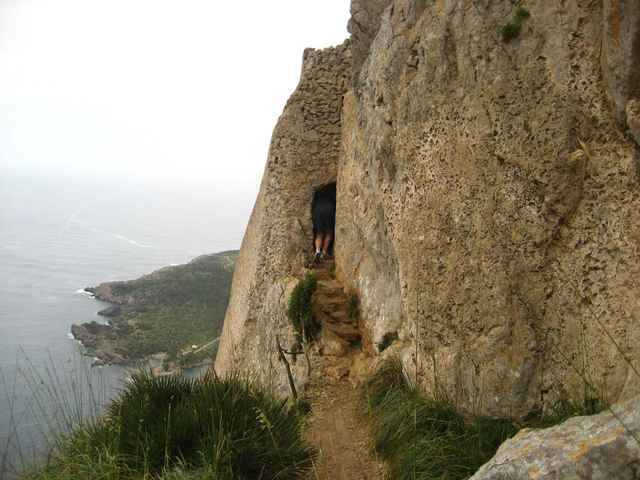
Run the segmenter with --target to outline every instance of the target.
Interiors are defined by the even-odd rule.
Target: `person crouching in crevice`
[[[334,236],[336,203],[335,202],[335,189],[326,189],[316,193],[312,207],[312,215],[315,253],[314,258],[314,263],[329,256]]]

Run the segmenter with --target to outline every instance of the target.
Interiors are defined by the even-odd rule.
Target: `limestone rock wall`
[[[498,27],[513,18],[515,2],[458,0],[434,1],[395,0],[386,8],[343,114],[343,153],[338,175],[337,267],[340,279],[359,293],[371,350],[381,351],[397,338],[386,351],[401,354],[407,367],[429,390],[442,390],[468,408],[489,413],[522,415],[559,396],[583,394],[585,378],[599,393],[613,400],[638,392],[639,380],[622,356],[638,361],[640,332],[639,269],[640,200],[638,178],[638,148],[620,123],[618,97],[626,99],[637,87],[634,70],[637,66],[634,22],[640,8],[637,2],[523,1],[530,13],[518,38],[506,44],[499,36]],[[618,36],[610,39],[614,8],[622,8]]]
[[[362,65],[368,55],[371,43],[377,32],[380,26],[381,15],[384,10],[391,2],[391,0],[352,0],[350,10],[351,16],[347,26],[353,43],[352,54],[352,74],[354,83],[356,85]]]
[[[286,308],[290,291],[295,284],[294,276],[300,274],[311,249],[311,205],[314,189],[336,180],[338,159],[341,149],[341,130],[340,121],[343,95],[347,88],[351,73],[351,57],[349,41],[340,46],[323,50],[305,49],[300,83],[287,103],[274,131],[260,191],[245,233],[233,280],[231,295],[216,363],[216,370],[222,374],[237,368],[254,371],[264,381],[278,388],[286,386],[283,367],[275,360],[275,337],[280,334],[284,348],[290,346],[292,334],[286,315]],[[297,368],[296,379],[304,383],[304,369]]]
[[[521,3],[508,0],[352,0],[351,44],[323,51],[307,51],[300,86],[289,101],[275,131],[262,184],[237,265],[217,367],[226,372],[237,362],[282,386],[283,372],[272,356],[275,333],[290,334],[283,315],[294,276],[300,273],[310,240],[310,204],[313,188],[337,179],[336,274],[343,284],[360,296],[365,350],[375,355],[400,354],[408,370],[427,390],[444,392],[470,410],[503,415],[524,415],[562,396],[583,396],[585,379],[594,393],[613,401],[639,393],[640,381],[629,365],[640,360],[640,196],[639,173],[640,104],[638,100],[638,3],[634,0],[527,0]],[[511,20],[520,3],[530,12],[517,39],[504,43],[498,28]]]

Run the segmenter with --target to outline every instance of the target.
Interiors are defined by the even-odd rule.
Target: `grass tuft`
[[[404,373],[399,359],[391,358],[384,363],[365,385],[364,394],[373,419],[376,452],[389,463],[392,478],[400,480],[462,479],[467,478],[492,456],[503,441],[515,434],[517,427],[507,420],[484,417],[465,418],[452,404],[445,401],[430,399],[409,384]]]
[[[499,26],[499,32],[503,41],[507,43],[514,39],[518,37],[521,31],[521,23],[510,23],[512,22]]]
[[[447,399],[432,399],[416,389],[407,379],[401,362],[396,356],[385,360],[364,385],[363,394],[373,420],[375,451],[389,464],[391,477],[398,480],[460,480],[468,478],[493,456],[500,445],[523,427],[546,427],[557,424],[572,416],[594,414],[606,408],[602,401],[589,397],[582,401],[559,400],[549,408],[546,414],[540,413],[520,423],[510,419],[465,414]]]
[[[236,375],[222,379],[210,374],[198,379],[173,376],[156,377],[143,373],[134,376],[131,383],[109,407],[106,415],[96,422],[79,428],[61,442],[48,464],[24,477],[31,480],[102,479],[140,479],[144,478],[237,480],[262,479],[292,479],[307,478],[315,452],[302,438],[302,415],[296,410],[289,410],[283,402],[264,392],[252,380]]]

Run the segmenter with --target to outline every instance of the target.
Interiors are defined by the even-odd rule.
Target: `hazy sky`
[[[350,0],[279,0],[275,1],[163,0],[0,0],[0,164],[9,170],[24,166],[45,170],[85,172],[99,174],[114,173],[156,179],[160,182],[204,182],[220,190],[255,195],[266,158],[271,131],[286,101],[298,81],[304,47],[324,47],[341,43],[345,37]]]

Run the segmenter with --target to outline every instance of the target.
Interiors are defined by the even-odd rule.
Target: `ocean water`
[[[121,388],[127,375],[123,368],[115,367],[90,367],[91,359],[81,355],[80,347],[70,336],[70,325],[101,318],[95,314],[105,305],[82,292],[83,288],[105,281],[134,278],[166,265],[183,263],[201,254],[239,248],[252,202],[250,195],[224,195],[213,185],[175,184],[54,172],[18,171],[4,171],[0,179],[0,476],[46,447],[42,433],[53,426],[43,424],[42,412],[66,425],[74,418],[58,417],[59,403],[74,406],[77,415],[94,414],[92,404],[102,405]]]

